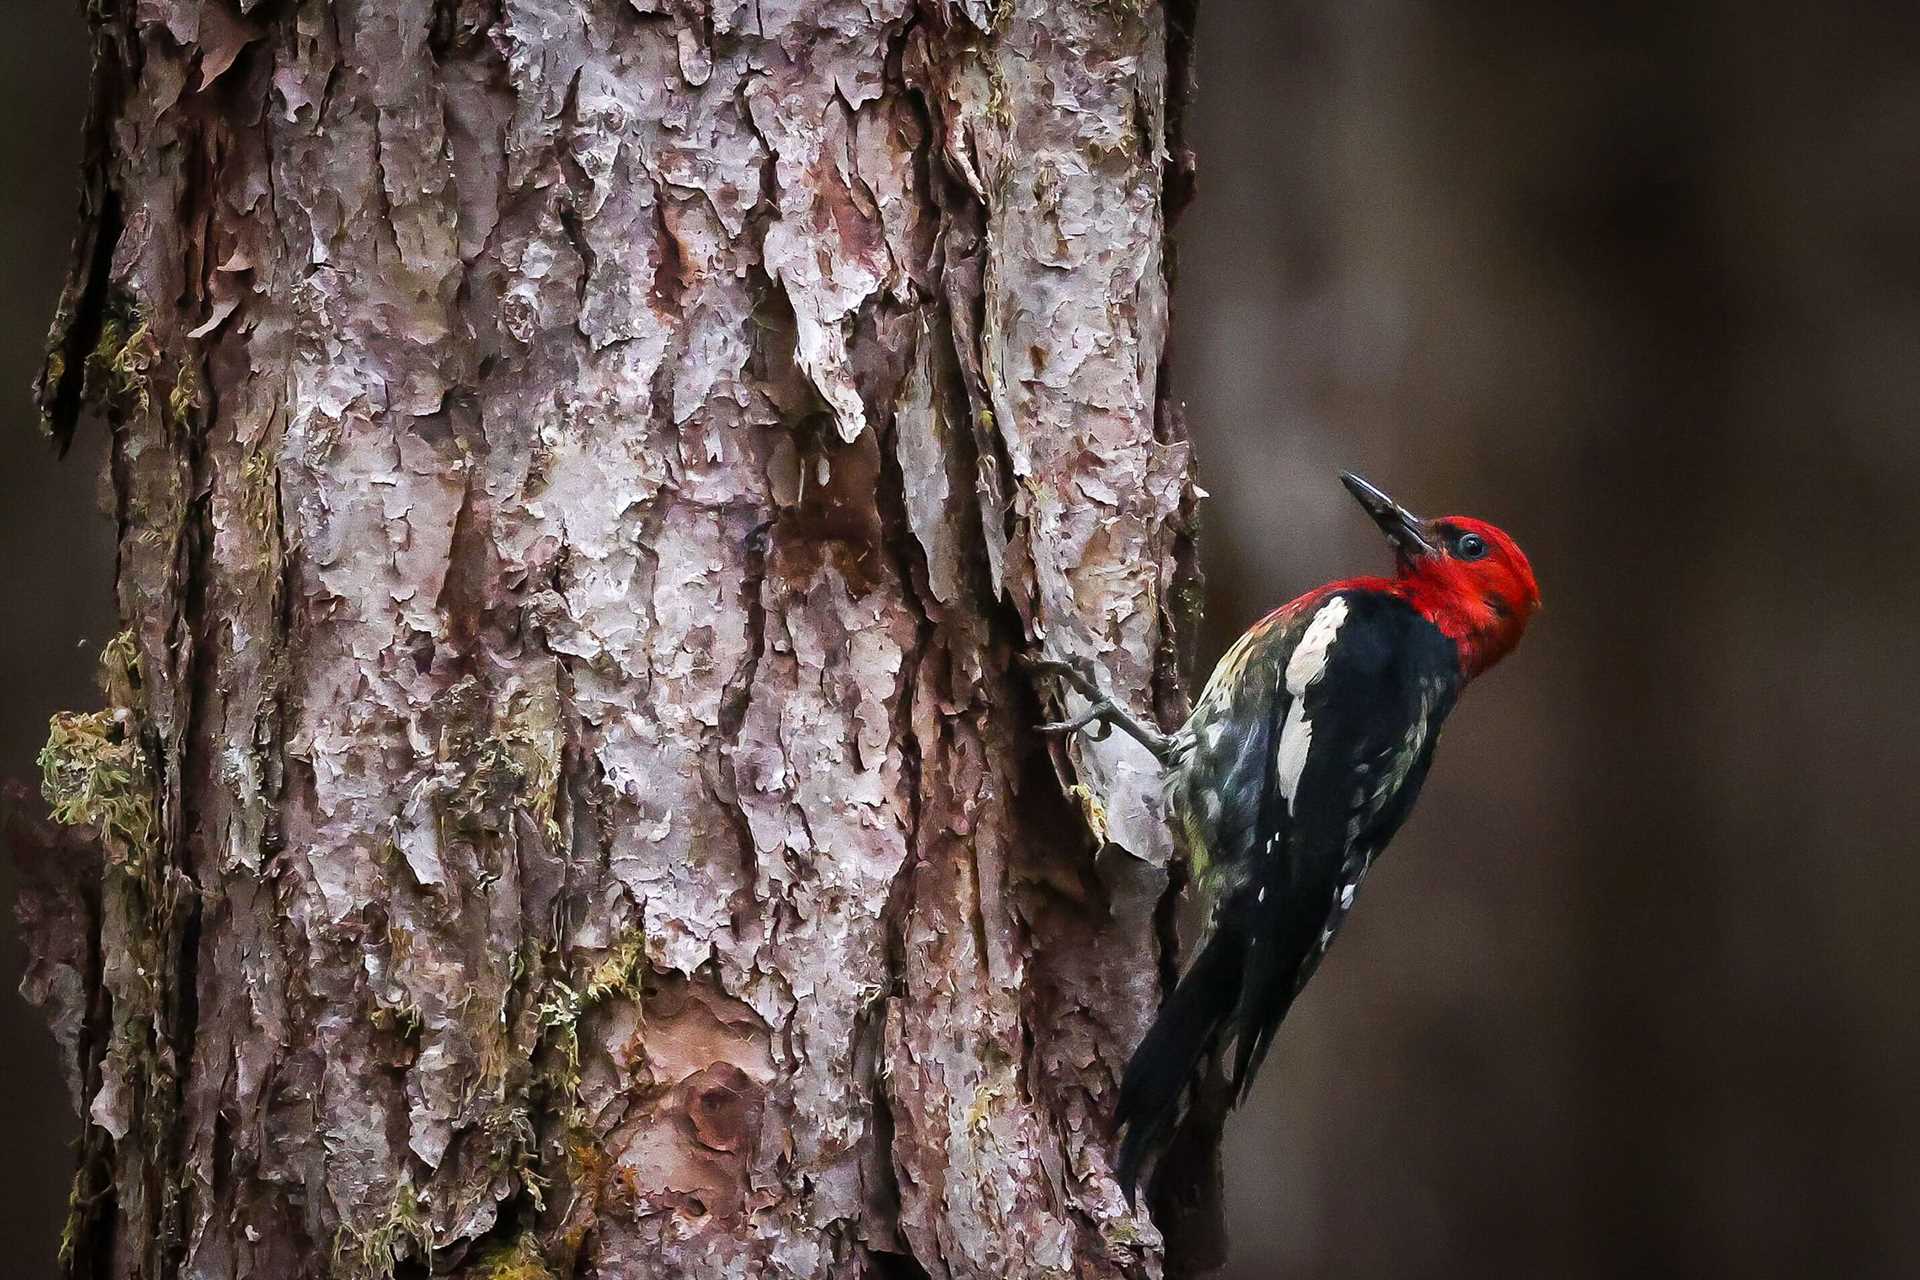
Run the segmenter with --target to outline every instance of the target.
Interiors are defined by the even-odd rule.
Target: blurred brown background
[[[69,0],[0,0],[6,7],[0,50],[0,777],[38,777],[34,759],[55,709],[96,707],[101,699],[92,681],[99,644],[113,628],[111,527],[99,513],[96,478],[106,453],[97,427],[78,439],[65,462],[58,461],[40,433],[30,393],[77,218],[80,125],[87,105],[87,54],[80,5]],[[45,1022],[16,995],[23,959],[12,910],[16,877],[10,855],[0,852],[0,1126],[0,1274],[33,1280],[52,1275],[73,1166],[71,1142],[79,1133]]]
[[[1378,540],[1332,480],[1336,468],[1359,468],[1421,509],[1471,511],[1511,528],[1532,554],[1549,604],[1525,647],[1465,701],[1418,812],[1284,1033],[1230,1142],[1236,1276],[1920,1276],[1920,938],[1920,792],[1913,775],[1920,626],[1920,9],[1682,2],[1534,7],[1447,0],[1201,0],[1201,93],[1193,126],[1203,193],[1182,224],[1178,373],[1211,492],[1205,557],[1212,583],[1207,657],[1261,611],[1316,581],[1384,563]],[[0,47],[0,543],[0,769],[26,774],[52,709],[90,704],[93,649],[109,628],[110,542],[93,500],[97,438],[60,465],[36,438],[26,394],[69,238],[85,66],[81,24],[72,0],[8,0],[10,40]],[[9,1275],[42,1275],[63,1214],[71,1118],[39,1022],[6,995],[0,1217]],[[9,917],[4,983],[19,973]]]

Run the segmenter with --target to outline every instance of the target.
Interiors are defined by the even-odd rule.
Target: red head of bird
[[[1373,484],[1351,473],[1342,473],[1342,481],[1387,536],[1396,551],[1396,575],[1389,588],[1404,597],[1456,645],[1463,675],[1471,678],[1486,670],[1515,647],[1541,600],[1529,560],[1509,535],[1487,522],[1464,516],[1418,518]]]

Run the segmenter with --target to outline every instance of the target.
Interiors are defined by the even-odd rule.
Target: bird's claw
[[[1111,705],[1102,703],[1095,705],[1081,715],[1065,721],[1044,723],[1036,726],[1037,732],[1046,735],[1058,736],[1085,730],[1088,738],[1095,741],[1103,741],[1111,735],[1112,723],[1106,717]]]
[[[1088,702],[1088,706],[1079,714],[1068,719],[1037,725],[1039,733],[1058,736],[1084,731],[1091,740],[1105,741],[1116,726],[1144,745],[1165,765],[1171,758],[1172,747],[1169,739],[1135,718],[1105,686],[1097,662],[1082,656],[1059,658],[1027,653],[1020,659],[1033,673],[1058,677]]]
[[[1035,674],[1061,678],[1087,698],[1097,701],[1110,701],[1110,697],[1100,684],[1097,667],[1090,659],[1080,656],[1057,658],[1034,654],[1024,654],[1020,659]]]

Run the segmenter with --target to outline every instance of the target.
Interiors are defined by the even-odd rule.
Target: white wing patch
[[[1290,814],[1294,812],[1296,792],[1311,748],[1313,729],[1305,710],[1305,693],[1325,672],[1335,639],[1348,614],[1348,605],[1343,597],[1333,596],[1316,612],[1289,658],[1284,675],[1285,687],[1291,701],[1282,729],[1276,760],[1279,788],[1288,805]]]

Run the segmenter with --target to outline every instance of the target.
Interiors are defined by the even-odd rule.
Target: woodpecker
[[[1427,774],[1441,727],[1464,686],[1514,649],[1541,599],[1529,561],[1507,533],[1462,515],[1421,520],[1360,476],[1342,472],[1341,481],[1385,534],[1395,553],[1394,576],[1349,578],[1311,590],[1265,616],[1231,647],[1213,671],[1184,726],[1165,736],[1114,700],[1091,663],[1038,660],[1039,671],[1061,678],[1089,701],[1079,716],[1040,728],[1051,733],[1122,728],[1163,763],[1168,817],[1208,913],[1196,955],[1132,1056],[1122,1081],[1116,1119],[1123,1134],[1115,1172],[1131,1206],[1142,1165],[1175,1131],[1208,1063],[1232,1064],[1225,1081],[1229,1106],[1243,1100],[1278,1027],[1339,931],[1369,868],[1406,818]]]

